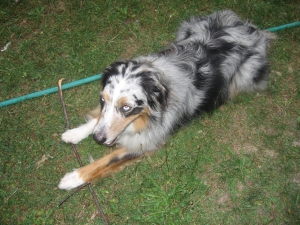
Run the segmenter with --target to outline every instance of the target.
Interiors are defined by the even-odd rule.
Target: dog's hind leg
[[[92,182],[96,180],[107,176],[114,172],[120,171],[127,165],[134,162],[139,160],[141,157],[141,155],[134,154],[129,152],[127,152],[125,148],[121,148],[117,150],[106,156],[105,156],[98,160],[78,169],[66,174],[61,180],[58,186],[61,189],[69,190],[77,187],[85,183]]]

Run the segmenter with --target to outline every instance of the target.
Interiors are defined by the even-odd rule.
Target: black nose
[[[103,144],[107,139],[105,135],[100,133],[94,133],[93,138],[98,144]]]

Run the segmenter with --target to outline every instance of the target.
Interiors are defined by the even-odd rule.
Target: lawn
[[[283,224],[300,224],[300,27],[279,31],[270,52],[271,69],[269,86],[264,92],[241,95],[209,115],[203,115],[173,134],[161,150],[119,173],[98,182],[93,186],[109,224]],[[193,15],[206,15],[217,10],[232,9],[242,17],[265,29],[300,20],[300,3],[296,0],[252,0],[174,1],[146,0],[108,1],[92,0],[88,1],[4,0],[0,2],[0,48],[4,51],[0,51],[0,102],[26,94],[56,86],[59,79],[63,78],[65,83],[101,73],[107,65],[118,59],[127,58],[158,51],[174,39],[174,34],[180,22]],[[60,136],[66,127],[62,108],[57,94],[52,94],[0,108],[0,224],[103,224],[88,188],[83,188],[65,202],[61,207],[57,205],[70,193],[56,188],[60,179],[65,173],[79,166],[70,145],[60,142]],[[85,113],[97,106],[100,82],[96,81],[63,92],[72,128],[84,122]],[[89,163],[89,155],[96,159],[112,150],[95,144],[91,137],[77,145],[83,164]],[[3,47],[10,42],[5,52]]]

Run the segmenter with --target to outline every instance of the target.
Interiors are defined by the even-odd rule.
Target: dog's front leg
[[[116,150],[110,154],[98,160],[78,169],[66,174],[61,180],[58,186],[61,189],[69,190],[77,187],[85,183],[92,182],[96,180],[107,176],[114,172],[117,172],[123,169],[127,165],[139,159],[141,155],[132,154],[134,153],[127,152],[125,148],[121,148]]]
[[[93,118],[89,120],[88,119],[87,123],[80,126],[76,128],[68,130],[63,133],[61,138],[64,142],[68,143],[77,144],[82,140],[86,138],[91,134],[93,133],[94,128],[98,121],[98,118]]]

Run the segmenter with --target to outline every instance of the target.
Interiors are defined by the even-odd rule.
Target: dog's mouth
[[[99,131],[95,132],[93,137],[95,141],[99,144],[101,144],[105,146],[110,147],[116,144],[117,144],[118,139],[122,136],[123,133],[126,129],[137,117],[133,119],[122,128],[124,129],[120,129],[119,132],[115,132],[114,134],[109,134],[108,130],[102,129]],[[109,136],[111,137],[108,137]]]
[[[102,144],[108,147],[112,147],[111,146],[115,145],[116,141],[118,138],[117,136],[116,138],[111,141],[107,142],[105,142]]]
[[[93,139],[99,144],[104,145],[109,147],[113,146],[116,142],[119,136],[119,135],[113,139],[112,140],[107,138],[105,134],[100,132],[96,132],[95,134],[94,132]]]

